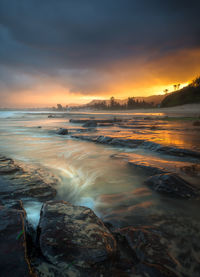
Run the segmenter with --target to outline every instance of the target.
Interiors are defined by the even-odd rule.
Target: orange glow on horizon
[[[59,82],[59,80],[48,77],[43,78],[39,76],[34,87],[28,90],[19,91],[5,94],[5,99],[3,107],[29,108],[34,107],[50,107],[55,106],[59,103],[63,105],[84,104],[89,102],[94,99],[99,100],[106,100],[113,96],[117,99],[125,99],[128,97],[143,97],[153,95],[160,95],[165,94],[164,91],[166,89],[170,92],[174,91],[173,85],[180,83],[180,89],[189,84],[196,76],[200,75],[200,49],[191,49],[175,53],[170,53],[164,57],[153,59],[149,61],[144,58],[136,60],[128,60],[116,62],[111,65],[105,66],[102,71],[107,77],[104,82],[97,83],[96,87],[90,88],[90,81],[88,78],[88,91],[78,91],[72,92],[70,88],[73,84],[64,85]],[[97,76],[102,74],[100,70],[97,75]]]

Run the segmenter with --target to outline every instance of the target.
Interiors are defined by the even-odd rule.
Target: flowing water
[[[33,112],[17,111],[5,112],[0,112],[0,153],[16,160],[28,168],[34,168],[40,171],[43,176],[46,180],[51,179],[53,175],[56,181],[57,199],[65,200],[75,204],[87,206],[91,208],[101,217],[105,220],[113,222],[118,226],[125,226],[133,224],[139,224],[142,218],[146,220],[153,215],[174,214],[175,212],[179,216],[188,216],[198,220],[200,217],[197,211],[199,205],[197,201],[187,201],[167,198],[159,195],[142,184],[147,177],[144,174],[135,170],[127,165],[126,159],[112,158],[124,154],[133,159],[136,157],[146,161],[156,160],[158,163],[162,161],[162,165],[166,166],[188,162],[188,159],[173,157],[161,156],[147,149],[136,149],[120,148],[74,139],[70,136],[60,136],[55,133],[55,130],[61,127],[70,129],[71,134],[81,131],[82,126],[75,124],[71,124],[68,119],[72,118],[99,117],[110,118],[111,114],[70,114],[65,118],[48,118],[47,112]],[[120,128],[115,126],[102,128],[98,131],[99,134],[112,135],[128,138],[136,138],[179,147],[183,147],[194,150],[200,150],[199,130],[194,129],[191,123],[160,122],[158,119],[156,123],[159,128],[154,131],[149,129],[145,129],[148,124],[142,119],[149,114],[129,114],[117,115],[125,118],[136,116],[137,124],[141,128],[130,129]],[[39,211],[41,205],[36,203],[27,203],[26,207],[28,214],[33,213],[33,220],[36,221],[35,217],[36,211]],[[154,114],[153,116],[162,116],[162,114]],[[197,162],[190,160],[189,162]],[[144,224],[143,220],[140,224]]]

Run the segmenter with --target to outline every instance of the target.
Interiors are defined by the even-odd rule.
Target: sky
[[[162,94],[164,89],[173,90],[173,84],[180,83],[182,87],[200,74],[200,21],[199,17],[200,1],[157,0],[39,0],[0,0],[0,107],[39,107],[54,106],[58,103],[65,105],[77,103],[86,103],[94,99],[108,99],[112,96],[123,99],[129,96],[146,96],[154,94]]]

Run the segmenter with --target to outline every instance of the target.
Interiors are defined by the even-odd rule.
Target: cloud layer
[[[114,0],[67,0],[0,0],[0,92],[4,100],[24,91],[37,91],[39,86],[39,93],[46,93],[47,87],[58,85],[69,95],[109,95],[113,93],[123,94],[123,88],[135,92],[140,88],[150,87],[164,82],[168,83],[176,81],[184,82],[200,72],[200,50],[200,27],[199,14],[200,6],[199,1],[176,1]]]

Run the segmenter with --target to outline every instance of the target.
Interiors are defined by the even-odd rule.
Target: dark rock
[[[55,197],[56,191],[51,185],[46,183],[43,179],[38,176],[34,176],[31,172],[26,172],[11,159],[8,159],[4,157],[0,157],[0,172],[1,177],[0,182],[0,199],[5,200],[9,200],[31,198],[36,198],[42,201],[51,199]]]
[[[91,128],[96,127],[97,127],[97,125],[96,121],[92,120],[89,121],[85,122],[87,123],[84,123],[82,127],[93,127]]]
[[[146,263],[139,263],[134,269],[132,272],[133,275],[130,276],[144,277],[148,276],[149,277],[173,277],[188,276],[186,275],[181,275],[177,274],[173,271],[169,270],[168,268],[163,265],[152,264]]]
[[[25,219],[26,215],[24,210],[22,209],[6,208],[8,207],[1,206],[0,209],[0,246],[1,244],[0,251],[0,272],[1,276],[11,277],[16,276],[14,277],[31,276],[35,276],[31,268],[27,255],[27,250],[25,230]]]
[[[0,175],[4,175],[11,174],[15,173],[20,170],[20,167],[15,164],[13,160],[5,158],[6,157],[1,157],[0,160]]]
[[[83,124],[89,121],[91,119],[88,118],[86,119],[70,119],[69,121],[70,123]]]
[[[195,121],[194,123],[193,121],[193,126],[200,126],[200,121]]]
[[[193,177],[194,176],[200,176],[200,164],[194,164],[189,166],[184,166],[181,168],[181,172],[182,171],[186,174]]]
[[[44,204],[42,208],[38,232],[39,230],[39,242],[42,253],[50,263],[64,269],[67,265],[72,264],[81,268],[89,268],[96,264],[110,260],[115,256],[116,250],[116,241],[100,219],[95,215],[93,211],[88,208],[79,206],[74,206],[69,203],[62,201],[49,201]]]
[[[159,128],[157,126],[153,125],[151,127],[150,125],[150,130],[157,130]]]
[[[129,259],[134,258],[135,261],[134,270],[138,275],[136,276],[176,276],[175,271],[179,264],[172,258],[168,252],[167,241],[157,230],[153,230],[146,228],[141,228],[127,227],[125,228],[119,229],[114,232],[114,235],[118,237],[118,242],[120,237],[124,240],[122,247],[123,251],[129,247]],[[130,252],[132,249],[132,253]]]
[[[98,123],[98,127],[107,127],[114,126],[114,124],[112,123]]]
[[[145,181],[145,184],[149,186],[152,189],[160,193],[166,194],[173,197],[180,198],[186,198],[184,199],[194,198],[198,197],[197,191],[195,189],[192,185],[177,175],[173,173],[167,173],[165,174],[161,174],[155,175],[149,178]]]
[[[168,146],[164,146],[158,145],[157,149],[156,150],[157,152],[164,153],[164,154],[176,156],[181,157],[190,157],[200,159],[200,152],[195,151],[186,149],[177,148]]]
[[[91,141],[98,143],[104,144],[108,144],[116,146],[123,147],[135,148],[142,144],[145,141],[143,140],[126,139],[122,138],[115,138],[107,136],[87,136],[77,135],[73,135],[72,138],[76,138],[84,140]]]
[[[146,174],[151,176],[156,174],[160,174],[167,173],[167,171],[162,168],[158,166],[153,166],[149,164],[145,164],[147,163],[141,161],[137,161],[131,160],[132,161],[128,161],[128,165],[133,168]]]
[[[55,132],[59,135],[68,135],[68,130],[64,128],[61,128],[57,131]]]
[[[113,123],[120,122],[123,120],[121,119],[114,118],[112,119],[93,119],[92,121],[98,123]],[[81,124],[81,123],[83,124],[89,122],[87,121],[91,121],[90,119],[86,118],[88,119],[70,119],[69,122],[72,123],[76,123]]]
[[[91,127],[91,128],[78,129],[80,130],[78,131],[82,133],[87,132],[94,132],[92,133],[97,132],[97,129]]]
[[[75,135],[77,136],[72,135],[71,137],[74,138],[90,141],[98,143],[109,144],[120,147],[135,148],[139,147],[147,149],[167,155],[169,155],[181,157],[187,157],[191,158],[200,159],[200,152],[187,149],[178,148],[170,146],[164,146],[157,143],[141,139],[128,139],[121,137],[122,138],[117,137],[113,137],[109,136],[110,137],[104,136],[89,136]]]

